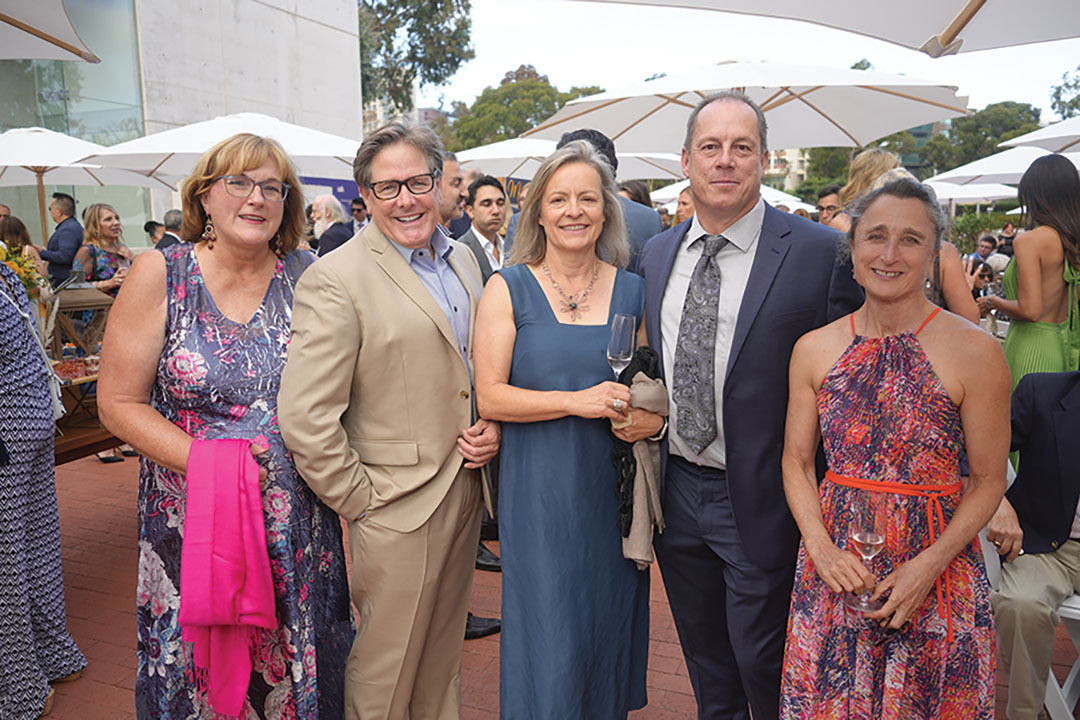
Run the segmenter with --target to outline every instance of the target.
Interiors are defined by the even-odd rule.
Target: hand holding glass
[[[622,372],[629,364],[634,350],[635,316],[615,313],[611,326],[611,332],[607,352],[608,361],[614,372],[616,381]]]
[[[853,514],[850,530],[851,545],[860,555],[866,565],[884,548],[886,522],[884,498],[880,492],[865,490],[855,490],[853,496]],[[868,590],[860,595],[849,593],[845,598],[845,603],[849,608],[861,612],[872,612],[881,608],[884,604],[881,600],[871,601],[872,590]]]

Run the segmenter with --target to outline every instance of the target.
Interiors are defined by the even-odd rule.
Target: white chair
[[[1080,658],[1072,666],[1064,684],[1059,686],[1052,669],[1046,687],[1045,706],[1053,720],[1072,720],[1074,710],[1080,697]],[[1068,632],[1075,647],[1080,651],[1080,595],[1075,594],[1065,599],[1058,613]]]

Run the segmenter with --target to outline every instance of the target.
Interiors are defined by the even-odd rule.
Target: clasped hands
[[[632,408],[630,388],[623,384],[612,381],[605,381],[575,394],[579,402],[576,414],[586,418],[605,418],[618,422],[630,419],[630,424],[612,431],[616,437],[628,443],[633,443],[656,435],[663,428],[663,416],[638,408]]]
[[[459,452],[466,460],[465,467],[469,469],[476,469],[484,466],[498,453],[501,442],[501,427],[499,423],[484,419],[480,419],[472,426],[464,430],[457,438]]]
[[[911,619],[942,572],[933,567],[933,561],[924,552],[899,566],[879,583],[857,555],[828,541],[821,543],[812,550],[807,545],[808,553],[817,573],[832,591],[838,593],[847,592],[855,594],[871,591],[871,600],[877,600],[889,592],[889,597],[878,611],[864,614],[869,619],[877,621],[885,630],[899,630]]]

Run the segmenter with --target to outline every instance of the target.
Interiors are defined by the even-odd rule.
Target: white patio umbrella
[[[1068,152],[1080,152],[1080,115],[1048,126],[1001,143],[1001,146],[1010,147],[1037,147],[1053,152],[1063,153]]]
[[[74,160],[92,152],[103,150],[103,146],[42,128],[16,128],[0,134],[0,186],[20,186],[33,185],[37,187],[43,237],[47,243],[46,209],[44,187],[46,182],[51,184],[104,186],[109,185],[150,187],[155,189],[174,190],[173,185],[158,177],[137,174],[127,171],[75,163]]]
[[[43,59],[76,61],[81,60],[98,64],[101,60],[89,50],[79,37],[70,20],[63,0],[0,0],[0,59]]]
[[[997,183],[974,183],[965,185],[936,181],[927,181],[926,184],[933,189],[939,201],[961,204],[969,203],[988,203],[998,199],[1015,198],[1017,194],[1017,189],[1008,185]]]
[[[671,75],[571,101],[550,118],[522,137],[557,139],[565,131],[591,126],[608,135],[622,153],[675,152],[681,148],[688,115],[705,95],[726,89],[740,89],[761,106],[768,122],[769,147],[858,147],[897,131],[968,113],[953,87],[899,75],[867,71],[797,65],[732,61]]]
[[[798,197],[766,185],[761,184],[761,195],[771,206],[784,205],[792,210],[801,208],[809,212],[815,212],[817,208],[804,202]],[[689,178],[664,187],[652,192],[649,198],[655,203],[666,204],[677,200],[679,196],[690,183]]]
[[[188,176],[200,157],[219,142],[239,133],[249,133],[272,138],[279,142],[296,164],[301,175],[343,180],[352,179],[352,164],[361,140],[347,138],[282,121],[266,115],[254,113],[237,113],[164,131],[115,145],[87,155],[82,161],[149,174],[172,176]]]
[[[1012,0],[908,0],[901,11],[891,11],[881,3],[864,0],[819,0],[813,3],[802,0],[601,0],[610,2],[703,9],[803,21],[865,35],[924,52],[932,57],[1076,37],[1080,36],[1080,4],[1075,0],[1030,0],[1022,4]]]
[[[494,176],[531,179],[542,163],[555,149],[557,141],[548,139],[516,138],[493,143],[457,153],[457,157],[463,168],[474,167]],[[618,166],[617,175],[619,180],[640,179],[670,179],[683,177],[680,155],[668,153],[625,154],[617,152]]]
[[[1032,162],[1037,158],[1050,153],[1046,150],[1034,147],[1015,147],[978,160],[929,178],[927,182],[946,182],[964,185],[975,183],[994,183],[1017,184]],[[1063,154],[1080,168],[1080,152]]]

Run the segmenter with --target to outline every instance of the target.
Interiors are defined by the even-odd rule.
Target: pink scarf
[[[200,690],[206,693],[216,714],[238,717],[243,709],[252,670],[251,643],[258,628],[276,628],[275,600],[266,541],[259,480],[259,468],[250,451],[249,440],[221,440],[194,440],[189,451],[186,478],[187,484],[186,515],[181,561],[181,601],[179,615],[183,641],[194,646],[191,671]]]

